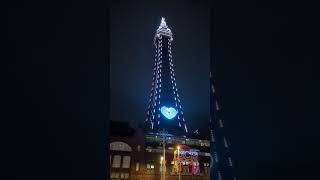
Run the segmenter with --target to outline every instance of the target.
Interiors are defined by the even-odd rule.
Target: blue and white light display
[[[186,122],[183,116],[183,112],[181,102],[178,91],[177,86],[174,68],[174,64],[172,58],[172,52],[171,47],[173,40],[173,34],[170,28],[168,27],[164,18],[162,18],[160,25],[156,32],[154,39],[155,51],[155,59],[154,61],[152,85],[149,102],[146,121],[148,129],[149,127],[152,132],[158,132],[164,128],[169,131],[169,133],[179,134],[179,132],[188,133]]]
[[[171,107],[162,106],[160,110],[161,110],[161,112],[166,118],[170,120],[171,119],[172,119],[176,116],[178,112],[175,108]]]

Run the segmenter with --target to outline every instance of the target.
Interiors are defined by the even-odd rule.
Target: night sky
[[[6,48],[1,59],[5,63],[1,84],[3,109],[1,116],[1,146],[1,162],[6,165],[0,179],[44,179],[48,180],[67,179],[106,179],[108,166],[108,121],[110,117],[120,121],[133,121],[145,118],[147,97],[151,87],[153,57],[154,49],[152,44],[153,36],[162,16],[166,17],[169,26],[174,34],[173,58],[176,65],[177,86],[182,96],[181,100],[185,109],[187,121],[206,115],[208,106],[205,93],[208,81],[209,59],[211,53],[211,64],[215,72],[215,84],[222,108],[226,135],[230,142],[237,176],[242,180],[250,180],[319,179],[319,119],[314,115],[318,113],[319,92],[319,83],[316,82],[314,65],[319,42],[315,40],[319,31],[317,26],[319,19],[315,14],[317,8],[305,2],[287,1],[233,1],[229,0],[215,1],[208,5],[206,1],[146,1],[138,0],[128,4],[117,2],[109,9],[106,1],[82,1],[44,1],[8,2],[6,27],[7,33],[4,43]],[[190,101],[190,97],[200,106],[195,108]],[[209,6],[213,8],[210,17]]]
[[[157,3],[149,3],[146,1],[142,3],[133,2],[129,3],[121,3],[116,0],[111,9],[110,60],[110,79],[111,101],[110,118],[114,120],[127,121],[133,124],[143,124],[145,120],[151,87],[154,62],[155,49],[153,42],[155,33],[161,21],[161,17],[165,17],[168,26],[173,32],[173,44],[172,48],[177,87],[181,98],[182,106],[189,131],[196,129],[200,129],[205,133],[209,133],[208,124],[210,114],[209,83],[209,68],[210,60],[209,37],[210,17],[208,3],[170,3],[165,1]],[[170,4],[170,8],[165,8],[168,3]],[[179,14],[175,11],[179,7]]]

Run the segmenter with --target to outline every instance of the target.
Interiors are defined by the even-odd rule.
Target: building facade
[[[161,144],[164,140],[164,136],[152,135],[139,128],[135,128],[135,132],[131,135],[121,134],[111,134],[110,149],[110,179],[153,180],[160,179],[165,165],[165,179],[170,180],[179,179],[179,174],[175,169],[175,164],[178,146],[180,147],[181,169],[180,176],[182,180],[186,180],[190,179],[199,180],[209,179],[210,175],[210,144],[209,140],[199,139],[195,137],[191,138],[181,137],[165,137],[165,158],[166,162],[160,160],[163,155],[163,145]],[[196,159],[198,169],[194,170],[190,160],[192,158]]]

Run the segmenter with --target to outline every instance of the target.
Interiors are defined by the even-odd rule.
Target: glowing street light
[[[160,160],[161,170],[161,174],[160,172],[161,176],[160,179],[163,180],[163,172],[162,174],[163,170],[163,160],[164,160],[163,156],[161,156]]]
[[[180,166],[180,147],[178,144],[177,148],[178,152],[178,170],[179,180],[181,180]]]

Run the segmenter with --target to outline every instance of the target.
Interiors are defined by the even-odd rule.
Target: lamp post
[[[178,172],[179,180],[181,180],[181,176],[180,169],[181,166],[179,165],[181,165],[180,160],[180,146],[177,146],[178,152]]]
[[[163,180],[163,173],[162,175],[163,167],[163,156],[161,156],[160,165],[161,163],[161,169],[160,176],[161,180]]]
[[[162,176],[162,180],[165,180],[166,166],[165,151],[165,142],[166,144],[165,139],[165,137],[168,132],[163,129],[163,130],[159,132],[162,134],[163,138],[163,143],[162,141],[163,149],[163,164],[162,168],[163,167],[162,171],[163,175]]]

